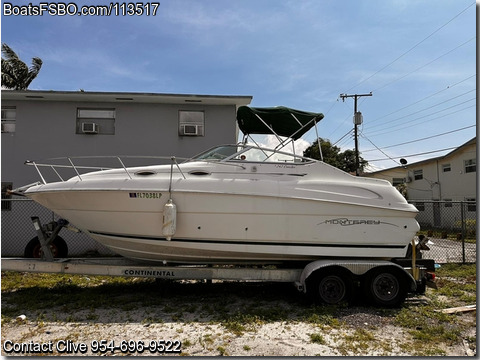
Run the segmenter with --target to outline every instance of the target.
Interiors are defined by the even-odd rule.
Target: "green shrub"
[[[464,221],[466,234],[464,235],[468,238],[475,238],[476,236],[476,219],[467,219]],[[454,223],[455,228],[462,229],[462,222],[463,221],[459,220]]]

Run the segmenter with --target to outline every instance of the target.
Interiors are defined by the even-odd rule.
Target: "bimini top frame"
[[[321,149],[316,124],[325,116],[321,113],[315,113],[302,111],[281,106],[269,108],[257,108],[245,106],[241,106],[237,111],[237,121],[240,129],[244,135],[243,143],[247,143],[248,138],[256,144],[255,140],[250,135],[257,134],[274,135],[280,143],[275,149],[280,149],[300,138],[313,127],[315,127],[316,134],[319,147],[320,155],[322,157]],[[281,138],[286,136],[286,140]]]

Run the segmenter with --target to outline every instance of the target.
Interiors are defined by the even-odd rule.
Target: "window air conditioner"
[[[95,123],[82,123],[82,133],[87,134],[97,134],[99,130],[99,126]]]
[[[15,124],[13,123],[2,123],[1,126],[1,132],[4,133],[10,133],[15,132]]]
[[[199,135],[199,130],[200,130],[198,125],[186,124],[182,124],[181,127],[181,135],[191,136],[195,136]]]

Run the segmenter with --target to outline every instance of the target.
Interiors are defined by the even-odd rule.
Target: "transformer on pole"
[[[356,176],[359,176],[359,161],[358,138],[358,125],[362,124],[363,120],[363,117],[361,113],[357,111],[357,100],[359,97],[366,96],[372,96],[372,92],[368,93],[370,94],[353,94],[355,95],[340,94],[340,96],[344,102],[345,98],[352,97],[354,98],[354,115],[353,120],[354,126],[355,148],[355,170]]]

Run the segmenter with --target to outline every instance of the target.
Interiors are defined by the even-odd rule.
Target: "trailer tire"
[[[64,239],[59,236],[57,236],[50,245],[51,250],[54,258],[63,258],[68,256],[68,247]],[[31,239],[27,245],[24,252],[24,258],[42,258],[42,251],[40,243],[38,236]]]
[[[350,301],[353,288],[353,283],[351,274],[346,269],[336,267],[334,268],[323,269],[312,273],[308,279],[307,286],[307,293],[314,302],[332,305]]]
[[[392,267],[380,267],[382,268],[373,269],[368,272],[362,282],[363,295],[374,305],[388,307],[397,307],[406,299],[407,289],[406,275],[402,274],[400,270]]]

